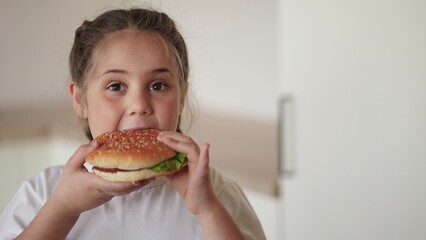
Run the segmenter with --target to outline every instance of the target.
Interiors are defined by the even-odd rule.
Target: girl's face
[[[87,79],[88,83],[84,98],[80,98],[81,91],[71,84],[71,91],[76,109],[77,114],[88,121],[93,138],[107,131],[152,128],[163,130],[175,131],[178,124],[178,119],[184,104],[186,86],[180,86],[178,81],[176,68],[172,59],[172,54],[166,51],[166,47],[158,35],[149,32],[135,31],[121,31],[108,40],[101,53],[95,57],[96,61],[94,68]],[[79,98],[86,101],[80,103]]]

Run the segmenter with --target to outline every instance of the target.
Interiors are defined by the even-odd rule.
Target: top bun
[[[95,138],[100,143],[100,147],[86,156],[86,161],[94,166],[105,168],[109,168],[127,170],[134,170],[151,167],[163,161],[173,157],[178,153],[163,143],[157,140],[157,138],[159,131],[155,129],[141,129],[137,130],[131,130],[107,132]]]

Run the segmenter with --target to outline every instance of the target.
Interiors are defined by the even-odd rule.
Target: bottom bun
[[[97,169],[93,169],[93,172],[104,179],[113,182],[132,182],[132,183],[143,180],[159,176],[163,176],[166,175],[174,173],[172,172],[155,172],[149,169],[144,169],[133,171],[125,171],[109,172],[105,172]]]

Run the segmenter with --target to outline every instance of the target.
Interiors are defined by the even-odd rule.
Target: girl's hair
[[[173,20],[163,13],[153,10],[135,8],[130,10],[120,9],[108,11],[99,16],[94,21],[84,21],[82,25],[76,30],[74,42],[69,59],[70,68],[72,80],[76,86],[82,89],[84,94],[87,83],[86,79],[94,66],[95,51],[102,41],[109,35],[118,31],[125,30],[132,30],[149,31],[158,34],[162,39],[172,54],[178,71],[178,80],[181,87],[187,84],[189,72],[188,56],[185,41],[177,29]],[[89,140],[94,140],[86,120],[85,132]]]

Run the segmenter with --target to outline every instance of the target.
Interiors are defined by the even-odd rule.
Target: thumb
[[[210,144],[206,143],[201,147],[200,153],[200,157],[196,167],[197,171],[200,175],[206,174],[209,170],[209,154]]]
[[[67,163],[68,167],[72,169],[80,169],[85,166],[82,165],[85,163],[85,157],[90,153],[95,150],[99,147],[99,143],[95,140],[90,143],[91,144],[86,144],[79,147],[70,158]]]

